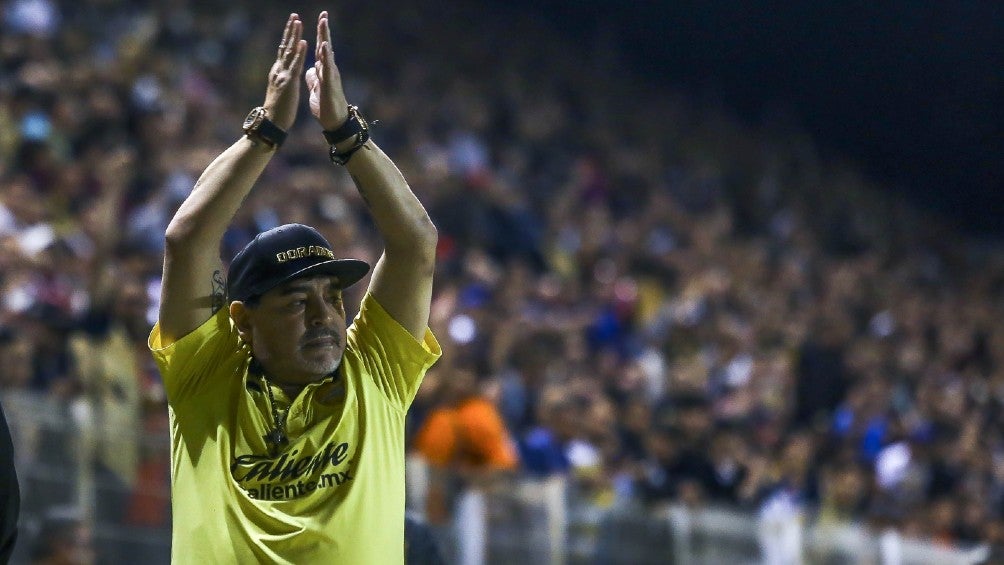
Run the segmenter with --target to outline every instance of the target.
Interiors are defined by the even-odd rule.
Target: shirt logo
[[[322,450],[315,453],[301,453],[297,448],[276,457],[267,455],[247,454],[236,456],[231,466],[231,475],[252,498],[264,500],[280,500],[297,498],[311,494],[320,489],[336,487],[353,480],[355,471],[350,466],[352,461],[348,460],[350,447],[347,442],[329,442]]]

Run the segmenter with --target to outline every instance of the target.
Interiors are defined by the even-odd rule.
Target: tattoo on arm
[[[211,303],[211,309],[214,314],[224,307],[225,297],[225,285],[222,273],[219,269],[213,272],[212,282]]]

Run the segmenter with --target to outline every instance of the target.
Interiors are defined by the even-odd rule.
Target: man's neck
[[[251,371],[264,377],[268,384],[278,386],[285,394],[289,398],[290,402],[294,401],[309,383],[292,383],[284,381],[265,371],[263,367],[256,360],[252,360]],[[337,374],[337,370],[333,374]]]
[[[297,384],[283,383],[269,377],[267,377],[268,381],[281,389],[291,401],[295,400],[306,386],[305,384]]]

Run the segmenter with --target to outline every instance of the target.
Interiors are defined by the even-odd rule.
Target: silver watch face
[[[256,108],[252,109],[245,119],[243,126],[245,132],[256,130],[262,122],[265,116],[265,110],[261,106]]]

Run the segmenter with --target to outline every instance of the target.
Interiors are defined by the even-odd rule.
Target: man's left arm
[[[428,325],[437,239],[437,231],[427,213],[394,163],[373,141],[369,140],[352,154],[345,166],[369,208],[377,228],[384,239],[385,249],[375,267],[368,290],[390,316],[418,340],[423,340]],[[311,111],[326,131],[335,131],[349,119],[348,105],[342,87],[341,77],[332,51],[327,12],[322,12],[318,18],[315,66],[306,72]],[[351,138],[335,146],[340,153],[355,146]]]
[[[360,193],[368,205],[375,223],[384,240],[385,248],[375,267],[368,290],[384,309],[413,336],[420,341],[424,338],[429,318],[437,238],[437,231],[424,208],[392,161],[371,140],[351,157],[346,166]]]

